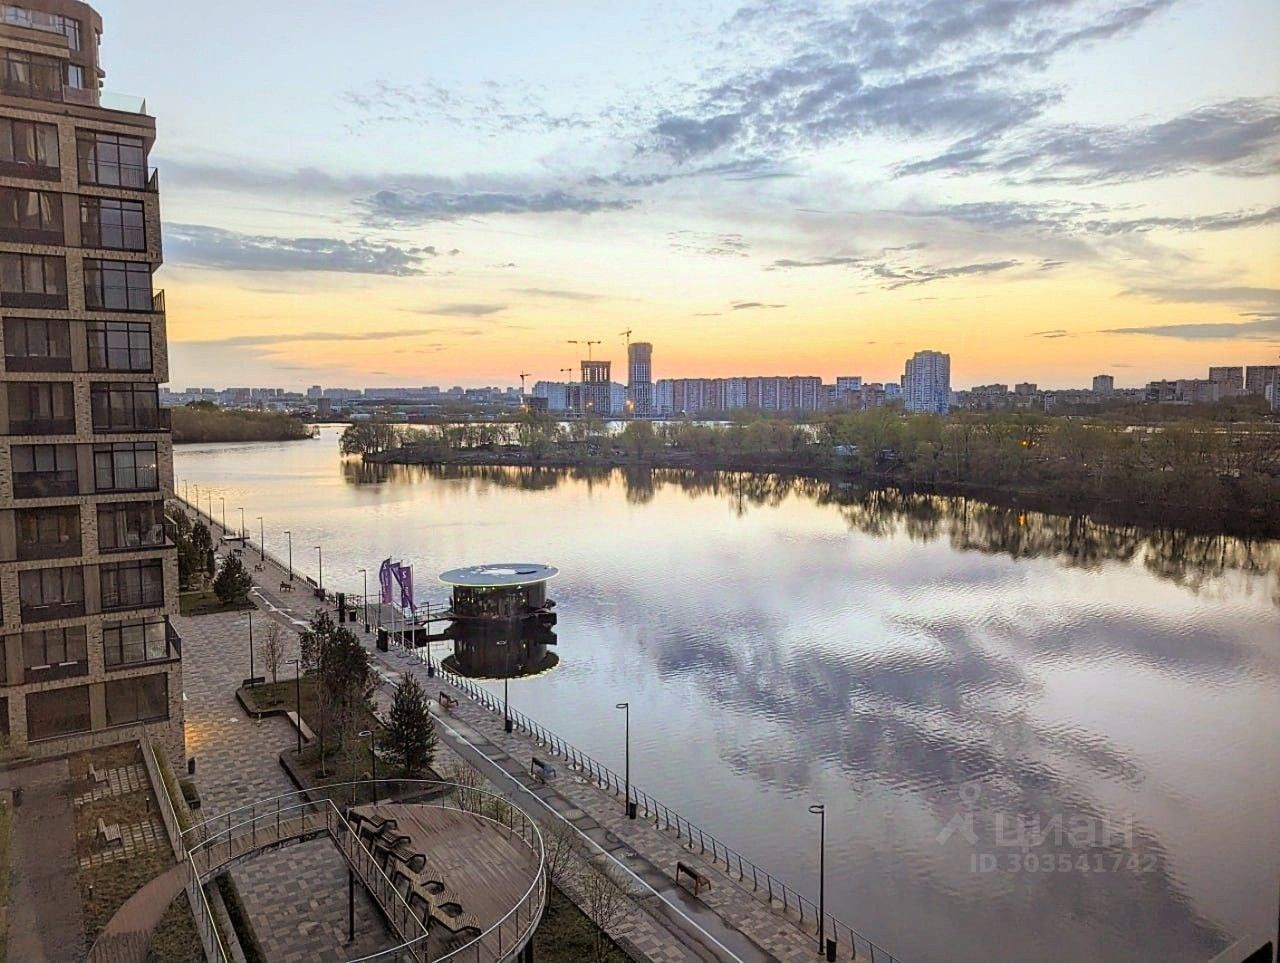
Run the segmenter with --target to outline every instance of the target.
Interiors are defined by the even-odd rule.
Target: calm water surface
[[[295,567],[315,576],[317,544],[323,544],[326,587],[359,591],[359,570],[392,555],[414,564],[421,595],[446,599],[433,574],[459,565],[515,559],[559,565],[557,668],[510,684],[512,703],[600,759],[622,769],[622,700],[633,705],[633,781],[810,895],[816,897],[817,825],[806,806],[822,800],[828,809],[828,906],[904,960],[1202,960],[1238,938],[1274,932],[1280,872],[1280,545],[1147,533],[1056,516],[1026,515],[971,501],[872,494],[774,478],[484,470],[369,469],[339,457],[333,428],[315,442],[178,447],[177,479],[226,498],[229,519],[265,517],[268,549],[284,557],[284,529],[292,529]]]

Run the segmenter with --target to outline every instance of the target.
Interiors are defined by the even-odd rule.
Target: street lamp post
[[[221,515],[222,521],[221,525],[223,532],[224,537],[227,531],[225,511],[226,506],[225,501],[225,497],[220,496],[221,508]]]
[[[245,523],[245,508],[239,507],[241,525],[240,528],[240,534],[242,543],[247,542],[247,529]]]
[[[318,554],[318,587],[322,600],[324,596],[323,575],[323,557],[322,548],[319,544],[314,547]]]
[[[247,611],[250,666],[249,686],[253,686],[255,675],[254,652],[252,609]]]
[[[288,544],[288,578],[291,583],[294,579],[292,561],[292,535],[291,530],[287,530],[283,533],[286,535]]]
[[[508,733],[513,732],[513,726],[509,712],[509,682],[510,660],[507,640],[498,640],[496,644],[502,647],[504,655],[503,661],[504,709],[504,731]]]
[[[263,516],[258,516],[257,519],[260,524],[260,561],[265,562],[265,529]]]
[[[370,631],[368,607],[367,598],[368,594],[367,589],[367,568],[360,569],[363,579],[363,589],[362,598],[363,616],[366,634]]]
[[[377,782],[376,759],[374,732],[371,730],[363,730],[359,733],[360,737],[369,737],[369,744],[371,763],[371,772],[373,787],[373,804],[376,805],[378,792]]]
[[[295,682],[296,712],[297,752],[300,756],[302,749],[301,706],[300,672],[301,658],[288,660],[288,664],[292,664],[295,668]]]
[[[625,765],[624,769],[625,777],[625,809],[628,819],[636,819],[635,810],[631,804],[630,793],[630,751],[629,702],[617,703],[616,708],[625,711]]]
[[[818,935],[819,954],[823,954],[825,949],[824,941],[825,933],[825,807],[822,803],[809,806],[809,813],[820,816],[820,841],[819,894]]]

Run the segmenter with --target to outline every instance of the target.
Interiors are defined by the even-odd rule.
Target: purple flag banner
[[[379,570],[380,592],[380,600],[382,604],[391,604],[392,600],[392,563],[389,557],[381,565]]]
[[[405,566],[400,569],[401,605],[403,609],[414,610],[414,592],[413,583],[412,566]]]

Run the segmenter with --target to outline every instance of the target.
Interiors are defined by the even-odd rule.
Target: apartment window
[[[81,550],[81,534],[79,509],[76,505],[62,507],[18,510],[15,514],[17,536],[18,560],[26,560],[67,557],[79,555]]]
[[[59,256],[31,255],[12,253],[0,254],[0,302],[5,306],[63,309],[67,308],[67,293],[65,259]]]
[[[79,566],[24,571],[19,573],[19,583],[22,618],[26,621],[45,621],[84,614],[83,572]]]
[[[66,63],[65,86],[72,89],[83,90],[85,86],[85,77],[84,68],[78,64]]]
[[[91,310],[150,311],[153,307],[150,265],[144,262],[84,259],[84,275],[86,307]]]
[[[167,676],[163,673],[151,675],[124,679],[109,680],[105,684],[106,722],[108,726],[161,720],[169,718]]]
[[[80,203],[81,225],[81,242],[84,247],[134,251],[146,251],[146,244],[144,222],[144,207],[143,202],[105,198],[82,197]]]
[[[147,180],[145,144],[142,138],[103,132],[92,132],[80,131],[77,138],[77,150],[80,179],[82,183],[144,189]]]
[[[99,505],[98,513],[99,547],[101,551],[122,551],[161,546],[165,545],[163,502],[125,502]]]
[[[9,425],[10,434],[19,435],[58,434],[74,434],[76,430],[74,410],[73,389],[69,382],[9,382],[7,386]]]
[[[15,498],[30,498],[70,496],[79,494],[78,469],[75,445],[14,445],[11,453]]]
[[[121,383],[112,382],[91,384],[91,405],[94,431],[138,431],[153,430],[159,427],[159,403],[157,385],[149,383]]]
[[[53,125],[0,117],[0,172],[11,175],[45,179],[60,179],[57,128]]]
[[[3,4],[3,21],[8,24],[63,34],[67,39],[70,50],[77,51],[81,50],[81,25],[79,20],[62,15],[30,10],[16,4]]]
[[[89,731],[91,727],[88,685],[70,687],[29,693],[26,697],[28,739],[35,740]]]
[[[5,92],[13,95],[55,100],[61,99],[63,84],[63,70],[62,61],[21,50],[7,49],[0,51],[0,87]]]
[[[164,592],[163,564],[161,559],[147,559],[101,565],[99,569],[102,605],[103,611],[157,607],[164,604]]]
[[[151,325],[146,322],[88,322],[87,327],[89,369],[96,371],[152,371],[152,346]]]
[[[55,193],[15,188],[0,188],[0,240],[41,244],[60,244],[64,239],[61,196]]]
[[[67,320],[53,319],[6,318],[3,323],[5,364],[8,371],[71,371],[70,329]]]
[[[88,674],[87,647],[87,634],[84,626],[23,632],[21,636],[25,682],[41,681]]]
[[[156,444],[148,442],[126,442],[94,446],[95,489],[99,492],[122,491],[149,491],[158,489],[158,470]]]
[[[168,639],[168,627],[164,619],[123,623],[108,623],[103,626],[104,662],[107,668],[167,660],[171,654]]]

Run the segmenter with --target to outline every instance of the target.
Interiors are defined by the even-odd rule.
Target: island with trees
[[[627,421],[620,427],[589,418],[560,422],[543,412],[526,412],[514,423],[469,422],[415,428],[367,422],[351,426],[341,438],[341,450],[374,464],[538,466],[548,468],[646,468],[790,473],[942,493],[974,495],[1000,503],[1066,513],[1103,512],[1113,520],[1262,537],[1280,537],[1280,427],[1273,419],[1232,422],[1185,419],[1138,426],[1121,420],[1002,413],[904,414],[889,408],[863,412],[833,413],[809,423],[746,414],[723,423]]]
[[[209,402],[194,402],[172,409],[172,435],[174,444],[196,443],[303,440],[313,437],[312,428],[293,415],[277,412],[222,408]]]

